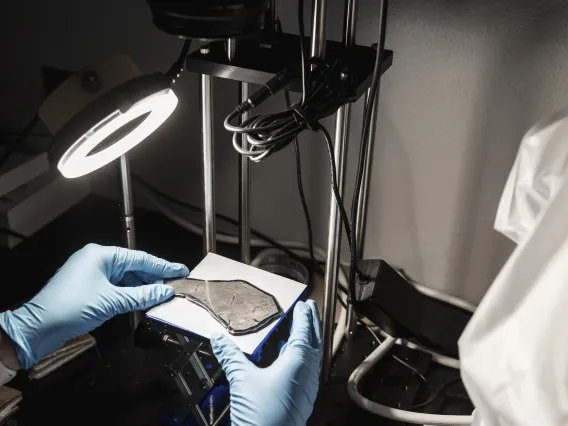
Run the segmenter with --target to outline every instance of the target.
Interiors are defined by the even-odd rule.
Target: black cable
[[[345,229],[348,242],[351,250],[353,249],[351,227],[340,193],[331,138],[327,129],[320,124],[319,120],[336,112],[338,108],[356,99],[355,91],[350,77],[345,78],[343,65],[337,60],[331,64],[320,59],[313,69],[308,70],[307,52],[305,47],[304,12],[304,0],[298,0],[298,21],[301,43],[302,81],[303,92],[301,101],[280,112],[251,116],[235,127],[231,123],[234,119],[258,105],[288,84],[291,77],[286,69],[277,75],[237,107],[225,120],[225,128],[233,133],[233,145],[240,154],[248,157],[253,161],[259,161],[280,150],[296,140],[298,134],[307,128],[322,133],[326,141],[330,157],[332,190],[340,211],[341,220]],[[246,140],[252,148],[243,148],[241,140]]]
[[[355,280],[358,269],[357,265],[360,257],[357,252],[358,248],[358,243],[356,234],[357,224],[357,209],[359,201],[364,166],[366,161],[373,161],[366,158],[367,146],[369,142],[369,138],[373,108],[380,88],[381,66],[384,49],[386,19],[388,0],[381,0],[381,4],[379,20],[380,24],[379,29],[377,48],[371,86],[369,91],[369,95],[365,106],[363,119],[361,139],[354,191],[351,208],[351,225],[354,233],[351,253],[350,272],[350,300],[356,300],[355,287]]]
[[[301,156],[298,139],[296,136],[294,143],[296,165],[297,181],[298,190],[304,214],[308,236],[309,253],[311,261],[310,272],[312,272],[317,265],[314,253],[313,231],[311,218],[303,186],[302,170],[301,165]],[[290,99],[290,95],[288,91],[284,91],[287,108],[289,108],[291,103]]]
[[[396,361],[411,371],[418,377],[428,386],[430,386],[428,381],[424,375],[419,372],[416,368],[398,357],[397,355],[391,354],[391,357]],[[382,343],[381,339],[378,336],[372,329],[371,327],[361,321],[360,322],[370,333],[380,346]],[[357,315],[359,318],[361,316]]]
[[[332,61],[318,60],[313,64],[313,69],[308,69],[308,64],[303,17],[304,4],[303,0],[298,0],[298,10],[302,71],[302,100],[281,112],[253,115],[237,125],[231,124],[236,118],[256,107],[290,83],[294,77],[291,70],[284,69],[234,109],[225,120],[224,125],[227,130],[233,133],[233,145],[240,154],[248,157],[253,161],[259,161],[277,152],[293,142],[298,134],[308,128],[318,132],[321,126],[320,120],[333,114],[342,106],[357,99],[354,80],[349,73],[344,73],[345,66],[340,58]],[[242,145],[243,140],[250,144],[246,148]]]
[[[314,269],[316,262],[314,251],[313,233],[311,219],[305,195],[303,185],[302,178],[301,163],[300,150],[297,138],[294,142],[296,165],[297,178],[298,186],[298,191],[304,213],[305,218],[308,237],[309,252],[311,261],[311,265],[310,269]]]
[[[173,81],[178,78],[183,70],[184,64],[185,64],[185,60],[188,55],[192,40],[188,38],[184,43],[180,52],[178,59],[174,62],[170,68],[166,73],[166,76],[172,77]]]
[[[7,234],[7,235],[15,237],[21,240],[25,240],[29,238],[28,237],[16,231],[4,227],[0,227],[0,233]]]
[[[426,407],[431,404],[448,388],[460,382],[461,382],[461,378],[457,378],[449,381],[445,383],[440,386],[433,392],[431,394],[426,400],[420,403],[410,406],[408,409],[413,410]]]
[[[353,252],[352,236],[348,218],[339,189],[337,174],[337,170],[334,156],[332,140],[326,128],[321,125],[320,131],[324,136],[328,150],[330,160],[331,178],[332,189],[339,208],[341,219],[345,228],[346,235],[351,253]]]
[[[135,174],[132,174],[132,180],[156,195],[172,203],[195,212],[202,213],[203,209],[202,208],[187,202],[178,199],[158,189]],[[263,240],[272,246],[282,251],[297,261],[303,263],[304,259],[296,254],[286,247],[275,240],[266,235],[261,232],[251,228],[251,234],[262,240]],[[239,221],[225,215],[216,212],[216,217],[234,226],[239,226]]]
[[[296,165],[297,181],[298,190],[304,214],[308,237],[309,253],[311,262],[310,269],[310,275],[314,270],[320,268],[315,258],[314,252],[313,231],[311,218],[305,195],[303,184],[301,160],[301,156],[298,139],[297,135],[294,139],[294,144]],[[304,39],[303,16],[303,4],[301,0],[298,3],[300,9],[298,14],[300,23],[301,54],[302,56],[302,73],[303,91],[302,104],[306,96],[305,75],[305,46]],[[291,106],[290,94],[288,90],[284,91],[286,106],[289,110]],[[283,30],[281,21],[277,18],[276,25],[276,31],[282,34]]]
[[[5,151],[0,158],[0,168],[3,166],[13,153],[18,146],[27,138],[33,129],[39,121],[39,116],[36,115],[25,127],[16,139],[10,143],[6,145]]]

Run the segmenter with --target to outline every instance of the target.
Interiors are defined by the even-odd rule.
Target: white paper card
[[[289,311],[293,304],[298,300],[305,289],[305,285],[297,282],[233,260],[211,253],[210,252],[190,274],[190,278],[212,280],[244,280],[275,297],[285,313]],[[261,330],[257,332],[241,336],[233,336],[216,320],[204,309],[183,298],[174,298],[174,299],[151,309],[147,314],[148,317],[171,325],[208,339],[216,332],[228,335],[245,354],[253,355],[280,321],[274,321]]]

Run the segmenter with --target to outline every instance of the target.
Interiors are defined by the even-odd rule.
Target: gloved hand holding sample
[[[187,276],[189,272],[186,266],[169,262],[140,251],[134,251],[116,247],[105,247],[93,244],[89,244],[71,256],[63,266],[41,291],[32,300],[16,310],[0,313],[0,326],[11,339],[14,344],[18,358],[23,368],[29,369],[45,355],[53,352],[61,347],[66,341],[89,332],[116,315],[136,310],[144,310],[167,300],[174,295],[173,287],[162,284],[164,279]]]
[[[319,372],[322,353],[321,326],[317,306],[312,300],[306,303],[298,302],[295,307],[289,341],[281,349],[279,358],[268,368],[261,369],[251,363],[230,338],[224,335],[215,335],[211,340],[213,350],[226,375],[230,385],[230,413],[232,426],[251,425],[276,426],[304,426],[312,412],[319,385]]]

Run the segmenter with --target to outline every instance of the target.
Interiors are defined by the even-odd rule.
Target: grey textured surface
[[[541,117],[565,105],[568,98],[568,6],[563,0],[460,0],[391,0],[386,46],[395,51],[394,64],[382,83],[365,256],[382,257],[403,268],[417,281],[472,301],[479,301],[513,246],[491,229],[498,201],[522,134]],[[22,0],[10,3],[9,11],[0,15],[0,49],[9,60],[0,70],[0,128],[19,130],[34,113],[42,96],[39,68],[41,64],[77,68],[115,53],[128,53],[144,72],[166,69],[177,56],[181,42],[154,29],[146,2],[139,0],[80,2],[69,0]],[[176,90],[181,102],[166,126],[132,152],[132,169],[171,194],[199,205],[201,201],[200,135],[197,75],[183,75]],[[275,238],[307,240],[296,187],[293,149],[288,149],[263,163],[252,165],[252,225]],[[228,135],[222,128],[222,120],[237,102],[237,84],[219,80],[215,82],[216,183],[218,211],[237,217],[237,158]],[[307,132],[300,139],[307,197],[313,217],[317,243],[325,245],[328,214],[329,173],[324,144],[318,135]],[[357,42],[368,45],[375,41],[377,22],[377,1],[359,0]],[[346,203],[350,202],[363,106],[359,103],[354,108],[349,153]],[[341,39],[343,1],[329,0],[329,38]],[[295,1],[281,2],[280,10],[285,30],[296,32]],[[283,107],[284,101],[281,96],[266,103],[264,111]],[[111,178],[101,192],[111,195],[117,182]],[[27,43],[16,42],[15,35],[26,35]],[[324,121],[333,132],[333,120]]]
[[[168,283],[173,286],[176,296],[183,296],[189,301],[198,305],[207,310],[233,334],[244,334],[259,330],[282,315],[282,310],[273,296],[242,280],[226,281],[209,281],[194,279],[183,279]]]

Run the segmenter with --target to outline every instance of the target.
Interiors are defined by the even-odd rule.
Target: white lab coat
[[[568,109],[537,125],[524,138],[501,200],[495,224],[495,228],[515,241],[518,245],[487,293],[459,341],[462,377],[476,408],[474,426],[529,426],[568,425],[568,182],[566,178],[568,166]]]

